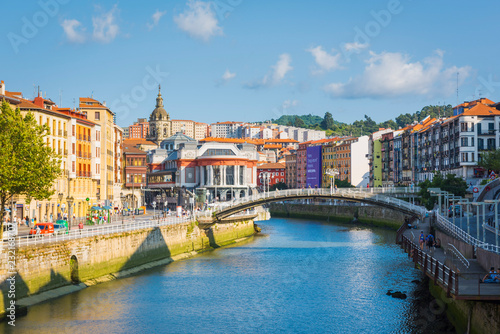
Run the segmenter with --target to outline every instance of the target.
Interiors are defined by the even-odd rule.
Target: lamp
[[[73,208],[74,198],[72,196],[68,196],[66,199],[66,200],[68,204],[68,225],[71,225],[71,221]]]

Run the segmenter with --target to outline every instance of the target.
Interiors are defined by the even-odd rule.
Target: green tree
[[[304,121],[300,117],[296,116],[294,122],[294,126],[297,127],[302,127],[302,128],[306,126]]]
[[[421,189],[419,193],[422,203],[428,210],[432,210],[435,205],[436,201],[436,196],[431,196],[427,188],[440,188],[441,190],[449,192],[457,196],[465,196],[466,190],[468,186],[464,179],[453,174],[447,174],[443,177],[442,173],[436,172],[433,177],[433,181],[426,180],[420,183],[419,186]]]
[[[279,190],[288,189],[287,185],[285,185],[287,184],[283,182],[279,182],[275,184],[274,184],[270,187],[270,191],[273,191],[278,189]]]
[[[23,117],[19,109],[13,110],[4,99],[0,109],[0,153],[0,217],[2,217],[0,224],[0,240],[3,234],[3,219],[6,208],[13,196],[19,195],[26,196],[28,201],[32,199],[41,200],[48,199],[55,192],[52,188],[54,180],[60,175],[60,158],[45,142],[44,137],[50,133],[48,126],[38,125],[32,114],[28,113]]]
[[[346,180],[335,179],[335,183],[334,183],[337,188],[352,188],[355,187]]]
[[[479,163],[480,166],[488,170],[492,170],[498,173],[500,170],[500,149],[483,153],[481,157],[481,161]]]
[[[332,115],[330,112],[326,112],[322,121],[320,125],[321,125],[321,128],[325,130],[332,129],[334,122]]]

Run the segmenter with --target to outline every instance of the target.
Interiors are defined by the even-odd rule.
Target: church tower
[[[153,111],[150,116],[149,123],[149,134],[147,139],[154,142],[158,144],[163,140],[171,136],[171,123],[169,115],[164,108],[163,103],[163,99],[161,95],[161,85],[159,85],[159,91],[158,95],[156,99],[156,107]]]

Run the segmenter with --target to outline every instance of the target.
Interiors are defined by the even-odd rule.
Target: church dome
[[[161,120],[167,121],[169,120],[169,116],[165,109],[164,108],[163,103],[163,99],[161,95],[161,86],[159,86],[159,92],[156,101],[156,107],[153,111],[150,117],[150,121],[154,121]]]

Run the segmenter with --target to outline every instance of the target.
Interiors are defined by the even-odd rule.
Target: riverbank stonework
[[[490,302],[486,301],[482,302],[458,300],[446,298],[446,292],[440,287],[434,285],[431,280],[429,283],[429,290],[435,299],[445,301],[441,304],[446,305],[446,313],[448,318],[456,328],[457,333],[484,334],[495,334],[500,333],[500,304],[497,302]],[[467,331],[470,322],[470,332]]]
[[[402,213],[391,209],[374,206],[359,206],[331,205],[280,203],[270,203],[270,209],[271,215],[275,217],[301,218],[343,222],[349,222],[356,221],[361,224],[373,226],[384,227],[397,230],[402,224],[406,216]]]
[[[17,249],[16,258],[16,265],[17,269],[15,299],[19,300],[51,290],[80,283],[93,285],[102,278],[112,274],[116,277],[123,273],[156,261],[174,260],[183,254],[193,255],[201,252],[233,243],[237,240],[251,236],[255,233],[253,220],[228,223],[216,224],[207,229],[199,229],[196,223],[188,223],[163,226],[152,228],[86,238]],[[0,307],[0,320],[4,314],[10,300],[8,296],[9,287],[6,280],[8,278],[6,265],[0,265],[0,272]],[[1,254],[0,263],[5,263],[6,254]]]

